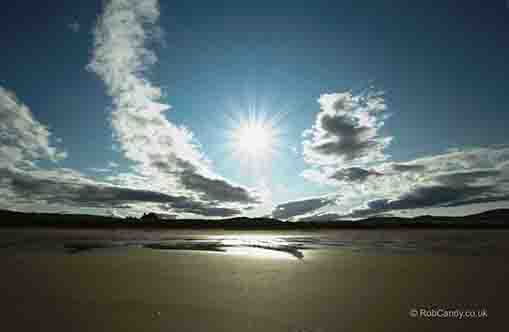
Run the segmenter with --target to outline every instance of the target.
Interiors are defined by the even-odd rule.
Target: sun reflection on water
[[[241,246],[237,247],[226,247],[224,254],[234,255],[245,256],[256,258],[260,258],[283,259],[297,259],[291,254],[286,252],[254,247],[246,247]]]
[[[224,249],[226,254],[247,256],[251,257],[262,258],[293,259],[297,258],[300,259],[304,256],[297,248],[280,236],[264,235],[232,235],[228,236],[210,236],[209,239],[219,241]]]

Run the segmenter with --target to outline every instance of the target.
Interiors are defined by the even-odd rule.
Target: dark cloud
[[[214,179],[208,178],[198,173],[187,170],[180,173],[179,182],[187,189],[196,192],[201,193],[203,199],[211,201],[247,203],[259,203],[258,199],[251,194],[248,190],[243,187],[233,185],[225,180],[221,179]]]
[[[486,193],[486,194],[479,197],[461,201],[457,202],[449,203],[442,206],[446,207],[450,207],[467,205],[474,204],[483,203],[496,202],[509,201],[509,195],[500,192],[498,193]]]
[[[176,165],[177,170],[172,170],[172,165],[160,160],[151,164],[161,172],[165,172],[176,176],[179,183],[187,190],[200,194],[202,200],[220,202],[231,202],[245,204],[254,204],[259,203],[259,198],[255,196],[252,192],[243,187],[235,185],[221,178],[210,178],[200,174],[195,166],[188,162],[180,159],[172,162]]]
[[[323,114],[319,119],[319,124],[326,133],[323,141],[316,142],[312,148],[321,154],[341,156],[346,161],[351,161],[365,155],[379,143],[376,140],[367,138],[372,128],[361,125],[349,116],[345,115],[335,115]]]
[[[430,186],[418,187],[394,200],[384,199],[375,200],[368,202],[366,208],[356,210],[345,217],[360,218],[398,210],[408,210],[422,208],[439,207],[460,206],[470,204],[474,202],[479,203],[491,201],[501,201],[506,199],[508,195],[500,195],[495,186],[488,185],[484,186],[464,186],[460,187],[440,185]]]
[[[272,217],[279,219],[289,219],[297,216],[306,214],[317,210],[326,206],[330,205],[334,203],[336,199],[329,197],[321,197],[317,198],[312,198],[301,200],[288,202],[281,204],[277,205],[272,212]]]
[[[378,128],[384,124],[381,115],[386,107],[381,93],[370,93],[354,96],[350,92],[322,95],[319,100],[321,110],[317,115],[314,126],[304,134],[310,139],[303,141],[304,152],[307,162],[321,164],[331,160],[348,163],[362,159],[366,162],[384,159],[383,150],[389,143],[391,138],[378,136]]]
[[[477,171],[457,172],[453,173],[445,174],[440,175],[434,178],[436,181],[448,186],[457,187],[462,187],[466,185],[473,184],[482,179],[498,177],[502,172],[498,170],[479,170]]]
[[[300,222],[322,222],[333,221],[337,221],[343,217],[345,216],[335,213],[321,213],[323,214],[318,214],[306,217],[300,218],[297,220]]]
[[[167,209],[176,210],[182,213],[188,213],[205,216],[212,217],[229,217],[236,216],[242,213],[242,210],[233,208],[222,207],[216,206],[213,203],[196,201],[182,200],[182,201],[166,205],[161,206],[162,209]]]
[[[375,171],[371,170],[367,170],[362,168],[356,167],[350,167],[352,168],[347,168],[339,170],[333,173],[329,178],[334,179],[339,181],[354,182],[364,182],[368,177],[373,176],[378,176],[383,175]]]
[[[423,165],[415,164],[393,164],[392,167],[395,171],[402,172],[422,172],[427,168]]]
[[[9,189],[11,193],[15,194],[17,200],[33,203],[42,202],[49,204],[62,204],[67,206],[99,208],[125,208],[126,204],[135,203],[163,203],[166,210],[181,213],[191,213],[206,216],[231,216],[240,214],[242,210],[222,207],[212,203],[198,201],[182,196],[177,196],[159,192],[121,187],[95,183],[75,181],[75,179],[61,180],[53,178],[45,178],[33,176],[28,173],[5,168],[0,170],[1,183],[4,187]]]
[[[158,203],[179,201],[184,198],[179,196],[173,196],[162,193],[152,191],[132,189],[127,188],[91,183],[78,182],[73,180],[59,180],[52,178],[42,178],[33,176],[25,172],[21,172],[8,169],[1,169],[0,173],[10,189],[24,200],[33,201],[44,201],[48,203],[57,203],[75,206],[97,207],[98,208],[120,206],[127,203],[144,202]]]
[[[392,210],[413,209],[417,208],[439,206],[451,202],[460,201],[494,188],[492,186],[464,187],[453,187],[438,185],[437,186],[419,187],[403,195],[397,200],[389,202],[387,206]]]

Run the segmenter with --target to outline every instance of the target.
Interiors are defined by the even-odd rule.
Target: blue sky
[[[57,210],[125,214],[136,214],[154,210],[177,216],[271,215],[294,219],[357,216],[373,213],[463,213],[507,205],[506,174],[508,103],[506,93],[509,74],[507,39],[509,11],[503,2],[488,5],[473,1],[425,2],[410,5],[405,2],[335,1],[266,1],[248,2],[236,1],[210,2],[130,0],[68,2],[56,0],[45,6],[39,2],[19,0],[2,13],[2,44],[0,76],[6,121],[3,130],[19,140],[2,139],[5,189],[2,193],[5,205],[23,210]],[[234,153],[236,141],[230,137],[245,124],[248,112],[278,120],[260,136],[275,134],[270,144],[274,152]],[[17,128],[16,116],[24,104],[29,108],[31,119],[48,130],[49,142],[25,143],[30,124]],[[395,163],[427,165],[410,171],[396,171]],[[51,196],[47,185],[49,178],[60,192]],[[102,194],[112,198],[110,204],[98,204]],[[32,179],[21,188],[15,180],[23,177]],[[377,110],[365,105],[379,97]],[[334,102],[348,102],[350,106],[338,109]],[[331,139],[342,143],[323,148]],[[156,104],[168,110],[149,111]],[[128,25],[116,24],[121,17],[129,21]],[[428,200],[427,193],[444,199]],[[481,159],[491,161],[487,163],[472,162]]]

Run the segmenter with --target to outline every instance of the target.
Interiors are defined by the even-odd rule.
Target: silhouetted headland
[[[71,228],[154,228],[177,229],[221,229],[244,230],[283,230],[365,228],[460,228],[509,228],[509,209],[499,209],[462,217],[422,216],[412,218],[392,217],[375,217],[359,220],[304,221],[300,222],[283,221],[269,218],[253,218],[243,217],[224,219],[165,219],[153,213],[146,214],[140,218],[129,217],[125,218],[90,215],[38,213],[28,213],[0,210],[0,227],[48,227]]]

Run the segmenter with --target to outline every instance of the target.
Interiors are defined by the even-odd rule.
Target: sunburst
[[[229,134],[229,144],[236,157],[248,161],[253,166],[260,163],[265,163],[271,159],[277,151],[280,143],[280,130],[278,127],[278,117],[268,118],[265,113],[252,111],[246,116],[242,116],[236,120],[232,121],[232,127]]]

